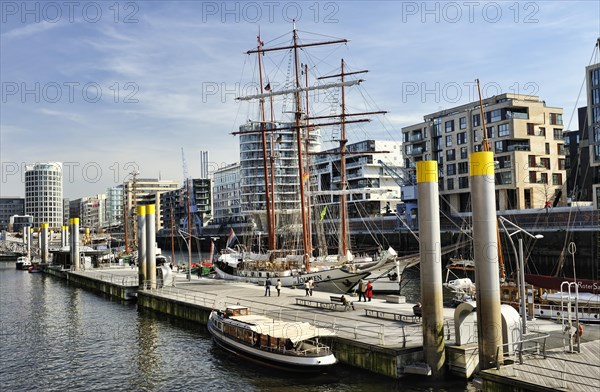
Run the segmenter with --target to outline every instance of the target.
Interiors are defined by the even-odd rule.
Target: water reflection
[[[161,354],[158,350],[158,330],[157,321],[153,318],[138,317],[137,320],[135,341],[138,349],[135,359],[137,364],[137,368],[135,372],[136,378],[132,381],[136,387],[140,387],[144,389],[152,390],[156,390],[156,379],[160,372],[160,364]]]

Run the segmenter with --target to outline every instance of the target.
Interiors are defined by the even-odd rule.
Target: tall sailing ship
[[[364,116],[384,114],[384,110],[349,114],[346,109],[346,88],[358,85],[364,81],[355,77],[368,71],[348,71],[345,61],[341,59],[339,71],[332,75],[317,77],[311,84],[309,75],[317,68],[300,63],[300,52],[306,54],[309,49],[346,44],[347,40],[343,39],[315,42],[301,42],[294,24],[291,43],[266,48],[259,34],[256,49],[247,51],[248,55],[257,55],[257,93],[237,100],[258,103],[258,121],[249,121],[233,134],[240,135],[240,153],[242,162],[252,160],[252,164],[241,168],[242,198],[252,199],[246,201],[255,224],[265,227],[269,246],[264,253],[227,248],[221,255],[215,265],[215,270],[219,278],[247,281],[257,283],[264,282],[266,278],[280,279],[283,287],[298,286],[312,278],[317,288],[327,291],[344,293],[350,290],[373,270],[389,263],[393,264],[397,256],[394,249],[381,247],[373,254],[357,257],[351,253],[348,225],[348,196],[350,192],[346,175],[346,157],[365,152],[348,150],[347,125],[370,122]],[[315,206],[320,194],[310,187],[317,179],[311,175],[311,157],[320,154],[334,154],[339,156],[339,189],[328,190],[339,202],[334,211],[328,211],[327,207]],[[288,55],[288,82],[278,85],[273,78],[286,73],[277,68],[270,74],[264,71],[264,64],[268,54],[283,52]],[[323,93],[341,97],[337,110],[321,115],[311,115],[313,98]],[[335,138],[339,144],[335,151],[320,152],[318,148],[321,130],[330,127],[335,128]],[[327,231],[337,233],[337,254],[328,254],[333,247],[325,242],[325,230],[322,225],[323,217],[329,213],[339,225]],[[275,120],[276,99],[283,114],[291,114],[293,118],[286,120]],[[261,186],[253,191],[244,191],[245,183],[252,182],[256,185],[256,178],[261,178]],[[250,148],[250,139],[259,142],[260,149]],[[269,106],[270,120],[266,117]],[[314,60],[307,54],[309,63]],[[319,243],[314,247],[313,238]]]

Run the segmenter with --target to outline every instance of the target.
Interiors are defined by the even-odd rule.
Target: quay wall
[[[111,297],[125,301],[131,301],[136,299],[138,286],[125,286],[117,283],[105,281],[93,277],[89,277],[84,275],[71,272],[66,272],[66,279],[69,284],[74,284],[80,287],[96,292],[105,294]],[[46,273],[54,276],[61,277],[58,271],[51,269],[46,269]]]
[[[207,324],[212,308],[175,299],[167,298],[163,296],[157,295],[147,290],[140,290],[138,293],[137,300],[138,306],[145,308],[171,316],[205,325]]]

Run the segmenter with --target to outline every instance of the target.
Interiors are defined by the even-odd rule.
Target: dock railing
[[[540,334],[537,336],[519,341],[518,341],[497,346],[496,357],[496,369],[500,369],[500,364],[498,360],[500,350],[506,348],[513,348],[513,362],[523,364],[524,358],[524,354],[541,355],[546,359],[546,339],[551,335],[547,334]],[[527,344],[532,343],[534,344]]]

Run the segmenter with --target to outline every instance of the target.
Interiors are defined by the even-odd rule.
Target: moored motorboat
[[[16,269],[19,270],[27,270],[30,266],[31,268],[31,260],[26,256],[22,256],[18,258],[16,262]]]
[[[329,346],[319,342],[319,338],[334,335],[332,331],[314,326],[306,322],[287,322],[279,320],[274,320],[264,316],[249,314],[248,307],[237,305],[227,306],[226,311],[212,310],[208,322],[208,330],[219,345],[225,349],[245,358],[273,367],[298,372],[317,372],[322,371],[337,363],[336,359]]]

